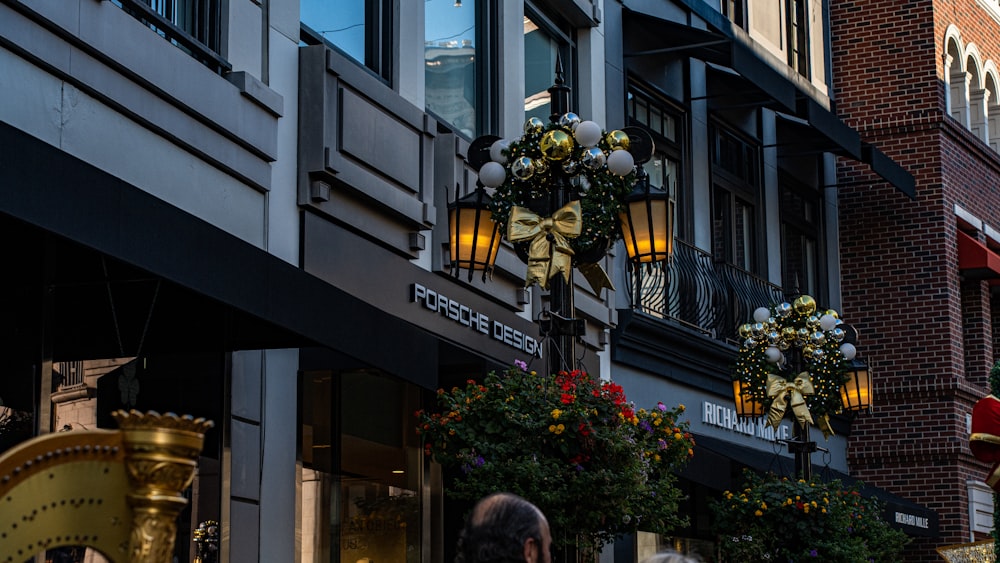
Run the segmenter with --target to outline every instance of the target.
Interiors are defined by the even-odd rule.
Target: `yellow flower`
[[[807,504],[806,503],[803,507],[803,512],[808,514],[810,506]]]
[[[674,437],[676,440],[680,440],[683,439],[683,435],[680,433],[676,433],[675,432]]]
[[[762,509],[766,510],[767,508],[766,502],[761,501],[761,509]]]
[[[662,422],[662,420],[658,418],[654,420],[653,425],[656,426],[660,426]]]
[[[763,514],[761,510],[756,510],[754,514],[759,517]]]
[[[813,501],[810,503],[814,508],[818,506],[816,501]]]
[[[661,457],[659,454],[655,454],[654,457],[654,461],[659,462],[661,461]]]
[[[558,419],[562,413],[563,412],[559,409],[553,409],[551,413],[552,418],[554,419]]]

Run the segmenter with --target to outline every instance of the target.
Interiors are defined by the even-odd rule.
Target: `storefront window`
[[[379,563],[383,562],[420,563],[421,508],[417,493],[421,477],[421,454],[411,414],[417,407],[419,393],[414,386],[372,370],[331,370],[303,372],[301,447],[303,460],[302,562]]]
[[[427,110],[469,138],[479,135],[477,110],[481,96],[479,84],[480,66],[480,44],[478,4],[477,0],[425,0],[425,97]]]

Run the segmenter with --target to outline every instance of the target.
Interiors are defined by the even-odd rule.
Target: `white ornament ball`
[[[840,350],[846,360],[853,360],[856,355],[856,348],[853,344],[849,343],[845,343],[840,346]]]
[[[503,165],[497,162],[486,162],[480,169],[479,174],[479,178],[483,185],[491,188],[495,188],[503,184],[506,178],[506,173]]]
[[[753,318],[756,322],[763,323],[767,322],[770,317],[770,310],[765,307],[758,307],[753,313]]]
[[[820,317],[819,322],[820,329],[824,331],[829,331],[835,328],[837,319],[832,316],[833,315],[825,314]]]
[[[510,143],[508,140],[500,139],[491,144],[490,149],[490,159],[496,163],[505,164],[507,161],[507,157],[501,152],[507,149]]]
[[[613,150],[607,159],[607,166],[609,171],[618,176],[625,176],[633,171],[635,165],[633,156],[627,150]]]
[[[601,139],[603,131],[598,123],[591,121],[582,121],[577,126],[574,132],[575,137],[578,143],[584,147],[590,148],[596,146]]]
[[[776,347],[770,346],[764,352],[766,359],[769,363],[776,364],[781,360],[782,354],[780,350]]]

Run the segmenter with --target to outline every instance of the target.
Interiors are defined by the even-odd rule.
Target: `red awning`
[[[967,279],[989,279],[1000,278],[1000,255],[990,249],[964,232],[957,231],[958,255],[959,269]]]

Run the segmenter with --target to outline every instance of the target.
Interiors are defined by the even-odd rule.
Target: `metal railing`
[[[57,371],[62,377],[60,384],[60,388],[65,388],[82,385],[84,382],[84,363],[81,361],[75,361],[71,362],[59,362],[57,365]]]
[[[748,321],[756,308],[782,301],[784,297],[781,288],[749,272],[728,264],[716,262],[712,255],[682,241],[675,240],[672,261],[663,267],[651,266],[631,267],[628,273],[629,285],[633,307],[647,314],[673,321],[718,340],[736,342],[738,325]]]
[[[232,69],[231,64],[220,55],[222,22],[221,4],[220,0],[113,0],[117,5],[173,44],[218,73],[222,74]]]

